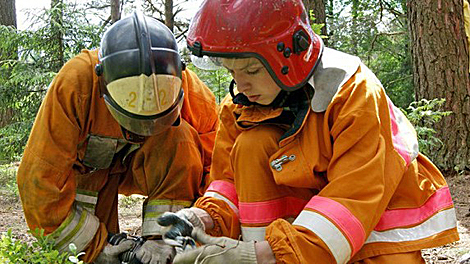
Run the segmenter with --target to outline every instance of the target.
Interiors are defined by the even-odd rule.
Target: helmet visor
[[[184,94],[181,88],[179,95],[176,101],[165,111],[159,114],[151,116],[143,116],[134,114],[124,110],[118,105],[108,96],[104,94],[106,105],[111,114],[120,125],[126,129],[136,134],[143,136],[152,136],[164,131],[174,124],[179,116],[182,107]]]
[[[139,76],[131,76],[114,80],[106,85],[106,92],[104,96],[106,104],[111,113],[121,126],[137,135],[148,136],[154,135],[167,128],[173,124],[179,115],[181,107],[183,95],[183,91],[181,87],[182,81],[179,77],[163,74],[152,74],[149,76],[142,74]]]
[[[223,58],[217,57],[208,56],[204,55],[203,57],[198,57],[194,55],[191,55],[190,58],[191,58],[191,62],[198,68],[204,70],[217,70],[222,68],[222,64],[221,59]]]
[[[222,57],[218,56],[210,56],[204,55],[203,57],[191,56],[192,63],[197,67],[204,70],[216,70],[224,68],[229,70],[238,69],[247,69],[254,66],[256,67],[262,66],[269,70],[270,66],[258,57],[253,54],[238,54],[238,56],[226,56]]]
[[[109,95],[120,107],[129,112],[137,115],[148,116],[159,114],[167,110],[177,99],[181,87],[182,81],[179,77],[163,74],[152,74],[149,76],[142,74],[139,76],[132,76],[118,79],[111,82],[106,85],[106,88]]]

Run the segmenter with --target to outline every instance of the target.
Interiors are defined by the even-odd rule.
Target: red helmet
[[[189,30],[187,40],[188,47],[193,54],[200,57],[204,55],[220,57],[256,57],[262,62],[282,90],[291,91],[298,89],[305,85],[313,73],[315,67],[323,48],[323,44],[321,40],[312,30],[309,24],[307,14],[301,0],[260,0],[256,1],[236,0],[205,0],[192,21]]]

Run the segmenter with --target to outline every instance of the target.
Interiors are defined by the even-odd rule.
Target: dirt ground
[[[470,264],[470,175],[456,175],[458,176],[446,177],[452,194],[456,209],[458,224],[458,229],[460,236],[460,241],[445,246],[423,250],[423,256],[428,264],[446,264],[455,263]],[[32,238],[27,232],[27,228],[19,199],[9,196],[0,195],[0,233],[6,232],[10,227],[15,238],[28,241]],[[120,197],[119,208],[121,231],[125,231],[131,234],[140,234],[142,197],[136,196],[131,197]],[[468,257],[469,260],[461,262]]]

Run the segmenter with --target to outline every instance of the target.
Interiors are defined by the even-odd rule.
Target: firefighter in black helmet
[[[18,171],[18,185],[27,223],[32,230],[43,229],[54,238],[55,248],[62,252],[69,249],[68,245],[73,242],[79,252],[85,252],[82,258],[85,262],[106,263],[121,263],[123,256],[130,257],[137,263],[165,263],[174,256],[174,250],[160,241],[161,229],[156,220],[160,213],[170,210],[175,212],[191,205],[204,189],[205,175],[209,170],[217,120],[215,99],[212,93],[190,70],[184,69],[179,55],[175,38],[165,25],[150,17],[135,13],[111,26],[104,34],[99,50],[84,50],[65,64],[54,79],[40,108]],[[118,210],[118,193],[126,195],[137,194],[145,196],[142,215],[142,237],[134,238],[119,233]]]
[[[96,67],[97,74],[103,76],[104,98],[107,106],[113,116],[123,128],[124,135],[130,139],[134,136],[149,136],[157,134],[177,122],[182,105],[184,93],[181,84],[182,66],[176,42],[172,33],[166,26],[155,19],[146,18],[138,13],[134,13],[134,15],[111,27],[105,34],[100,47],[100,63]],[[135,38],[124,37],[129,32],[134,32]]]

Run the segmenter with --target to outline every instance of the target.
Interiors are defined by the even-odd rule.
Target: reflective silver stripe
[[[98,192],[90,191],[81,189],[77,189],[75,199],[76,203],[81,206],[88,211],[93,214],[95,213],[95,209],[98,199]]]
[[[330,221],[326,218],[320,214],[312,211],[303,210],[292,224],[304,227],[310,230],[318,236],[327,245],[334,257],[337,263],[346,263],[350,259],[352,250],[350,245],[347,239],[339,229]]]
[[[98,198],[99,197],[87,195],[77,193],[75,199],[77,201],[86,203],[90,204],[94,204],[96,205]]]
[[[58,229],[51,234],[55,241],[55,248],[60,252],[68,251],[70,243],[74,243],[77,248],[77,252],[83,251],[87,245],[92,239],[96,233],[99,227],[99,219],[95,216],[86,210],[79,206],[74,205],[71,213],[61,225]]]
[[[145,206],[144,210],[144,214],[150,215],[148,214],[150,213],[161,213],[169,211],[173,212],[172,209],[173,208],[177,207],[184,208],[183,206],[175,206],[170,204],[166,204],[164,205],[148,206],[150,205]]]
[[[169,200],[150,200],[147,205],[144,206],[143,214],[142,233],[143,236],[158,235],[162,234],[161,230],[162,228],[157,222],[158,217],[165,212],[176,212],[191,205],[191,201]]]
[[[239,212],[238,207],[234,205],[231,201],[222,195],[218,194],[220,193],[214,192],[209,191],[204,194],[205,197],[211,197],[216,198],[222,200],[228,204],[232,209],[237,216],[238,218],[239,216]]]
[[[89,212],[94,215],[95,213],[95,206],[94,204],[90,204],[79,202],[77,202],[77,205],[79,205]]]
[[[190,206],[192,202],[188,201],[176,200],[151,200],[145,205],[144,206],[144,216],[153,217],[167,211],[175,212],[183,208],[188,207]]]
[[[378,231],[373,231],[368,238],[365,243],[365,244],[377,242],[400,242],[413,241],[426,238],[435,235],[439,233],[456,227],[457,225],[455,211],[454,207],[449,209],[445,210],[438,213],[419,225],[409,228],[398,228],[380,232]]]
[[[243,241],[264,241],[265,239],[265,237],[266,227],[243,227],[242,225],[241,229]]]

